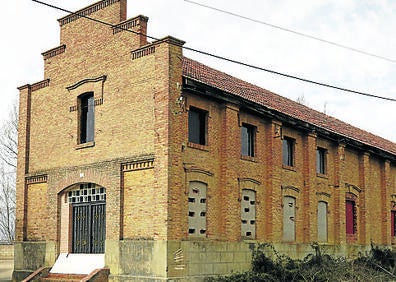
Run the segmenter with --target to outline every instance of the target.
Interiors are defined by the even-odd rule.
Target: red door
[[[350,200],[347,200],[346,203],[346,233],[349,234],[354,234],[355,232],[354,226],[355,224],[354,212],[355,202]]]

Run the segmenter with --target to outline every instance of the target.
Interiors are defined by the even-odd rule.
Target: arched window
[[[290,242],[295,241],[295,232],[296,226],[295,227],[296,218],[295,220],[296,212],[296,199],[293,197],[289,196],[285,196],[283,202],[283,240],[287,242]]]
[[[357,218],[356,205],[355,201],[351,199],[347,199],[346,202],[346,234],[349,235],[353,235],[357,233]]]
[[[206,203],[207,197],[207,184],[201,182],[195,181],[191,181],[189,185],[188,206],[188,232],[189,236],[206,236],[206,221],[207,201]]]
[[[328,240],[328,220],[327,216],[328,210],[328,205],[327,203],[323,201],[319,201],[318,204],[318,208],[317,212],[318,222],[317,229],[318,227],[318,241],[321,242],[327,242]]]

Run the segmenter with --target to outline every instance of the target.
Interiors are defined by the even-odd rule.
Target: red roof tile
[[[264,89],[207,66],[196,61],[183,57],[183,76],[187,77],[202,83],[255,103],[264,107],[281,113],[316,126],[323,129],[360,142],[387,152],[396,155],[396,144],[392,142],[346,123],[286,98]]]

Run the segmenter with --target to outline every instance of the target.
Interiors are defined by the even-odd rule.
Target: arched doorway
[[[104,253],[105,249],[104,247],[106,234],[106,189],[93,183],[80,183],[82,184],[74,185],[67,193],[67,200],[69,204],[71,219],[70,217],[71,237],[70,248],[72,253],[99,254]]]

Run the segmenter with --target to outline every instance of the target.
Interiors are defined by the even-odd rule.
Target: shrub
[[[205,281],[210,282],[225,282],[270,281],[310,281],[314,282],[335,281],[395,281],[396,277],[394,274],[395,268],[395,261],[393,253],[388,249],[383,249],[373,246],[369,255],[360,257],[354,260],[347,260],[344,258],[338,258],[325,254],[321,254],[319,247],[316,243],[311,246],[315,249],[315,254],[309,255],[302,260],[294,260],[287,256],[281,255],[269,244],[261,244],[253,251],[252,264],[252,271],[223,276],[207,278]]]

